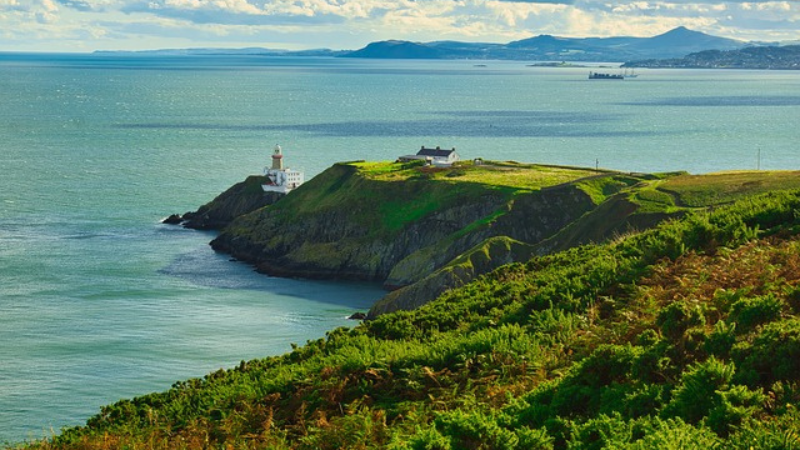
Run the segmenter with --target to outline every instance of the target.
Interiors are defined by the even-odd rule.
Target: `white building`
[[[271,167],[265,167],[264,174],[268,180],[262,187],[264,191],[271,192],[277,192],[286,193],[300,186],[304,181],[304,177],[303,172],[293,170],[288,168],[284,168],[282,150],[280,146],[276,145],[273,150]]]
[[[428,162],[429,164],[438,165],[451,165],[455,162],[460,160],[460,157],[457,153],[455,148],[449,149],[441,149],[438,145],[435,149],[422,146],[416,155],[407,155],[399,157],[399,161],[423,160]]]

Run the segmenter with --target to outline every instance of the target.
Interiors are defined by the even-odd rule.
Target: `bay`
[[[313,176],[339,160],[390,160],[424,146],[456,147],[463,157],[600,167],[637,172],[687,170],[694,173],[747,169],[798,169],[800,74],[793,72],[684,70],[651,70],[625,81],[589,81],[586,68],[528,67],[525,62],[489,61],[482,68],[470,61],[383,61],[323,58],[233,57],[166,57],[0,54],[0,362],[0,442],[36,438],[83,422],[107,403],[168,388],[173,382],[235,365],[242,360],[281,354],[336,327],[354,325],[344,317],[367,307],[383,294],[377,285],[269,278],[208,248],[211,234],[162,225],[158,221],[169,213],[191,210],[267,164],[271,148],[280,143],[289,166]]]

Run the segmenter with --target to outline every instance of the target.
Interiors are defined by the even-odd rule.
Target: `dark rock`
[[[276,202],[286,194],[275,192],[264,192],[261,185],[266,179],[261,176],[250,176],[245,181],[238,183],[227,190],[210,202],[202,206],[195,212],[188,212],[183,215],[183,226],[194,229],[209,230],[221,230],[236,218]]]
[[[366,319],[367,315],[365,313],[359,312],[357,312],[348,317],[349,320],[362,320]]]
[[[181,215],[177,214],[171,214],[171,215],[161,221],[161,223],[174,225],[181,224],[184,220]]]

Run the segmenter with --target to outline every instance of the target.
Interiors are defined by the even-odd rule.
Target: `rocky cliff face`
[[[271,205],[279,200],[285,194],[274,192],[264,192],[261,186],[265,181],[265,176],[250,176],[244,181],[236,184],[218,196],[210,202],[202,206],[196,212],[188,212],[181,216],[173,215],[173,223],[179,223],[188,228],[220,230],[228,225],[236,218],[266,206]]]
[[[639,213],[639,206],[627,200],[625,195],[614,196],[598,206],[592,203],[586,195],[578,189],[555,189],[531,197],[520,204],[515,204],[516,214],[510,214],[495,231],[499,234],[484,241],[437,269],[429,272],[423,277],[388,294],[374,305],[366,316],[371,320],[381,314],[399,310],[411,310],[419,307],[451,289],[465,285],[477,277],[512,262],[524,262],[535,256],[539,256],[593,242],[600,242],[621,235],[650,228],[667,219],[683,215],[683,212],[667,213]],[[507,235],[529,238],[527,243]]]
[[[410,285],[427,277],[477,245],[481,245],[486,239],[497,236],[504,236],[520,242],[535,244],[555,234],[565,226],[578,218],[595,206],[590,197],[574,185],[565,185],[557,188],[518,194],[511,199],[499,210],[496,218],[475,229],[456,238],[442,241],[438,244],[413,253],[396,264],[385,283],[388,287],[401,287]],[[442,280],[440,285],[452,287],[453,283]]]
[[[396,220],[404,223],[399,224],[378,216],[381,205],[404,198],[413,203],[432,195],[441,187],[423,180],[388,183],[366,179],[356,174],[354,167],[338,164],[287,196],[286,201],[238,218],[211,244],[214,249],[232,254],[237,258],[254,264],[261,272],[278,276],[385,281],[396,265],[411,255],[444,242],[448,243],[449,258],[434,258],[424,262],[434,270],[484,238],[485,232],[457,238],[452,237],[468,226],[507,205],[507,196],[497,194],[488,189],[475,195],[475,190],[467,190],[437,202],[437,208],[421,215],[419,210],[429,206],[421,201]],[[322,191],[341,197],[335,202],[320,201],[318,194]],[[420,215],[416,220],[404,220],[412,215]]]
[[[638,207],[621,191],[642,180],[635,177],[616,174],[595,175],[538,189],[469,181],[475,178],[455,180],[465,169],[456,169],[444,174],[433,169],[398,170],[395,166],[367,169],[356,162],[335,165],[294,191],[281,198],[268,198],[261,192],[258,177],[252,177],[228,191],[195,213],[186,215],[187,223],[199,227],[225,227],[211,244],[213,248],[255,265],[260,272],[278,276],[379,281],[393,291],[372,308],[369,317],[400,309],[413,309],[435,298],[448,289],[459,286],[502,265],[592,241],[600,241],[631,230],[650,226],[670,215],[666,214],[647,216],[637,215]],[[540,168],[531,170],[530,176],[543,176]]]

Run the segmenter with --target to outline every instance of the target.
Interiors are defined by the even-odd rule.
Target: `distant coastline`
[[[725,52],[753,48],[786,48],[790,46],[778,47],[781,43],[748,42],[705,34],[681,26],[665,33],[650,37],[637,37],[577,38],[543,35],[506,43],[482,43],[453,41],[415,42],[400,40],[389,40],[370,43],[361,49],[353,50],[314,49],[308,50],[289,50],[254,47],[237,49],[211,48],[169,49],[134,51],[98,51],[93,54],[111,56],[228,56],[333,57],[379,59],[475,60],[479,61],[490,60],[541,61],[530,66],[563,67],[573,67],[572,63],[610,61],[638,61],[677,60],[698,52],[711,51]],[[651,67],[646,64],[635,67]]]
[[[745,69],[768,70],[800,70],[800,45],[790,45],[786,46],[750,47],[738,50],[723,51],[717,50],[710,50],[694,53],[682,58],[666,59],[657,59],[628,62],[622,67],[635,68],[684,68]]]

